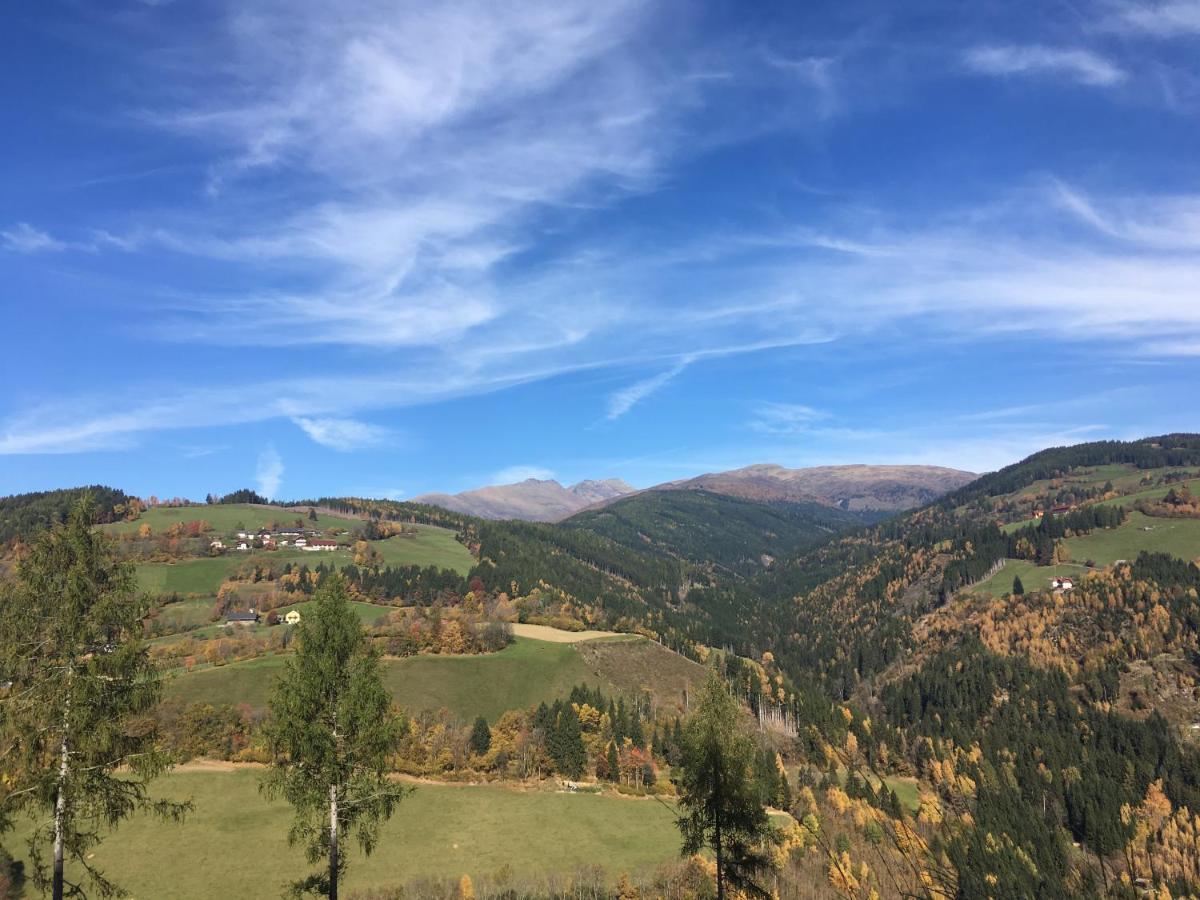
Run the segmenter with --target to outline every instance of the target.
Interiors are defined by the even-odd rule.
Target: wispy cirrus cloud
[[[754,415],[749,424],[750,429],[766,434],[792,434],[804,432],[812,428],[815,423],[831,418],[828,412],[803,404],[772,402],[762,402],[755,407]]]
[[[293,422],[300,428],[316,443],[334,450],[345,452],[379,446],[392,437],[392,432],[386,428],[350,418],[328,417],[310,417],[298,416],[293,418]]]
[[[1102,21],[1105,28],[1126,33],[1139,34],[1162,38],[1168,38],[1200,34],[1200,1],[1192,0],[1143,0],[1140,2],[1121,2],[1110,5],[1110,12]]]
[[[55,252],[64,250],[68,248],[68,244],[55,238],[45,231],[34,227],[26,222],[19,222],[13,226],[0,232],[0,246],[9,251],[27,254],[43,252]]]
[[[1113,86],[1125,80],[1128,74],[1109,59],[1091,50],[1040,45],[986,45],[972,48],[964,54],[964,62],[969,70],[982,74],[1000,76],[1064,76],[1084,85],[1102,87]]]
[[[636,382],[611,394],[607,400],[606,420],[613,421],[620,418],[645,399],[660,390],[681,374],[691,363],[692,359],[685,359],[664,371]]]

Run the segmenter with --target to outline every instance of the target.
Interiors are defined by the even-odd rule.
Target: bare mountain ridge
[[[637,490],[619,479],[587,480],[565,487],[555,480],[531,479],[512,484],[487,486],[453,495],[440,493],[428,494],[413,498],[414,502],[430,504],[454,511],[491,519],[519,519],[533,521],[555,521],[565,518],[586,507],[609,501],[633,493]]]
[[[814,502],[853,511],[867,510],[896,511],[917,507],[975,479],[974,473],[936,466],[888,466],[854,465],[788,469],[774,464],[760,464],[726,472],[714,473],[658,485],[647,490],[703,490],[757,502]],[[414,501],[491,519],[511,518],[535,521],[559,521],[587,508],[602,506],[639,491],[619,479],[587,480],[565,487],[555,480],[530,479],[514,484],[488,486],[452,495],[437,493],[413,497]]]
[[[682,489],[705,490],[749,500],[798,502],[809,501],[854,511],[863,510],[898,511],[921,506],[975,479],[975,473],[945,467],[916,465],[843,465],[789,469],[775,464],[759,464],[725,472],[708,474],[660,485],[656,489]]]

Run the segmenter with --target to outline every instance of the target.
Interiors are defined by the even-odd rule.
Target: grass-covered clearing
[[[360,601],[348,601],[348,604],[358,616],[363,624],[369,626],[376,624],[390,613],[394,612],[397,608]],[[315,601],[305,601],[278,608],[277,612],[281,618],[289,611],[294,609],[300,612],[303,620],[303,616],[312,606]],[[268,626],[258,626],[263,629]]]
[[[154,594],[169,593],[215,595],[221,583],[244,564],[279,565],[289,562],[308,565],[311,569],[322,563],[339,567],[351,564],[353,560],[350,548],[328,552],[310,552],[290,547],[283,547],[273,551],[230,551],[221,556],[184,559],[173,563],[148,563],[136,566],[139,584],[142,589]],[[469,551],[457,540],[453,531],[433,526],[417,525],[418,533],[412,536],[398,536],[371,544],[381,555],[386,565],[398,566],[407,565],[432,566],[454,570],[465,575],[475,563]]]
[[[453,570],[465,575],[475,563],[474,559],[464,545],[458,541],[454,531],[430,525],[418,524],[407,526],[418,529],[415,536],[404,535],[373,543],[374,547],[382,556],[386,564],[394,566],[409,565],[432,566]]]
[[[481,715],[493,722],[506,710],[534,706],[543,701],[549,702],[569,694],[571,688],[581,683],[597,684],[597,676],[588,668],[574,645],[519,638],[513,644],[498,653],[457,656],[423,655],[385,662],[384,681],[402,707],[410,710],[448,708],[467,721]]]
[[[1000,570],[984,581],[972,588],[971,592],[984,594],[997,597],[1011,593],[1015,576],[1019,577],[1026,592],[1051,589],[1051,580],[1058,577],[1068,577],[1079,579],[1088,571],[1083,565],[1071,563],[1052,566],[1037,566],[1032,562],[1024,560],[1008,559]]]
[[[170,630],[177,632],[181,632],[193,627],[205,626],[210,623],[213,606],[213,600],[209,598],[198,598],[179,601],[165,605],[156,615],[155,619]]]
[[[144,524],[149,525],[155,535],[164,532],[172,525],[200,520],[208,522],[214,530],[214,535],[226,535],[243,529],[256,530],[275,523],[281,526],[295,525],[298,519],[307,528],[324,531],[334,529],[351,531],[362,523],[356,517],[319,514],[316,521],[308,520],[308,507],[291,508],[242,504],[202,504],[182,507],[156,507],[145,510],[137,520],[102,526],[105,530],[115,534],[136,532]]]
[[[584,682],[612,689],[588,668],[574,646],[520,638],[499,653],[461,656],[424,655],[383,661],[383,679],[397,701],[408,711],[447,708],[467,721],[481,714],[493,722],[507,709],[524,708],[566,696],[574,686]],[[247,704],[255,708],[265,708],[274,679],[287,656],[275,654],[221,666],[200,668],[174,675],[166,688],[165,696],[191,702]]]
[[[1155,486],[1119,497],[1104,501],[1099,504],[1105,506],[1124,506],[1130,509],[1139,501],[1152,501],[1161,500],[1173,488],[1178,489],[1185,485],[1194,493],[1200,490],[1200,479],[1189,479],[1184,481]]]
[[[1186,560],[1191,560],[1200,557],[1200,519],[1149,517],[1135,511],[1130,513],[1127,521],[1118,528],[1094,531],[1090,534],[1067,539],[1066,544],[1073,560],[1082,561],[1090,559],[1101,565],[1109,565],[1120,559],[1134,560],[1142,550],[1164,552]]]
[[[515,790],[499,786],[421,786],[401,804],[393,820],[383,827],[375,854],[365,858],[354,846],[344,887],[347,891],[396,884],[420,876],[460,877],[464,872],[477,879],[509,865],[514,873],[570,872],[582,866],[602,866],[613,874],[652,868],[678,857],[679,838],[671,808],[653,800],[639,800],[610,796]],[[286,844],[292,810],[282,801],[268,802],[258,793],[259,770],[231,772],[180,772],[161,779],[153,789],[158,796],[192,800],[196,807],[183,824],[166,824],[140,815],[125,823],[96,850],[93,862],[129,891],[131,897],[200,900],[280,896],[284,883],[311,871],[301,850]],[[25,830],[5,842],[18,858],[25,856]]]

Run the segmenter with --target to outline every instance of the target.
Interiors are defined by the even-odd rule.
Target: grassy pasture
[[[1048,590],[1051,586],[1051,579],[1057,577],[1069,577],[1079,580],[1088,570],[1080,564],[1065,564],[1053,566],[1037,566],[1032,562],[1024,560],[1008,559],[1002,568],[989,578],[974,587],[971,592],[997,597],[1011,593],[1014,578],[1019,576],[1026,591]]]
[[[1200,556],[1200,519],[1148,517],[1134,510],[1123,525],[1115,529],[1099,530],[1089,534],[1067,539],[1066,544],[1074,560],[1091,559],[1101,565],[1110,565],[1118,559],[1134,560],[1142,550],[1164,552],[1189,561]]]
[[[579,683],[597,684],[597,678],[585,664],[574,645],[520,638],[498,653],[458,656],[424,655],[385,661],[384,682],[400,704],[410,710],[448,708],[466,721],[481,715],[493,722],[507,709],[524,708],[565,696]]]
[[[202,520],[209,522],[214,530],[214,536],[231,534],[243,528],[256,530],[274,523],[281,525],[293,525],[299,518],[305,527],[323,531],[335,529],[352,530],[362,523],[356,517],[319,514],[316,522],[308,520],[306,507],[289,508],[246,504],[202,504],[183,507],[156,507],[145,510],[137,520],[101,526],[105,531],[115,534],[136,532],[142,524],[149,524],[154,534],[163,533],[173,524]]]
[[[347,846],[350,866],[343,887],[346,892],[386,886],[425,876],[458,878],[465,872],[477,880],[509,865],[515,874],[569,873],[580,867],[600,865],[612,873],[650,869],[677,858],[679,842],[671,808],[659,802],[611,796],[518,790],[500,786],[420,786],[400,806],[393,820],[383,827],[377,849],[370,858]],[[164,777],[153,787],[156,796],[192,800],[196,807],[183,824],[167,824],[138,815],[124,824],[97,848],[93,862],[137,899],[170,897],[179,900],[280,896],[284,883],[311,871],[300,848],[289,847],[286,838],[292,811],[283,801],[268,802],[258,791],[260,771],[243,769],[231,772],[183,771]],[[21,859],[25,850],[26,824],[5,843]]]
[[[1189,486],[1193,493],[1200,491],[1200,478],[1164,485],[1160,485],[1131,493],[1121,497],[1103,501],[1098,505],[1109,506],[1123,506],[1132,509],[1134,503],[1144,500],[1148,501],[1161,500],[1173,488],[1177,488],[1183,485]]]
[[[349,601],[349,605],[356,613],[363,624],[369,626],[374,625],[397,608],[359,601]],[[300,611],[302,619],[308,609],[312,607],[314,601],[305,601],[278,608],[276,611],[281,618],[289,611],[294,609]]]
[[[168,604],[161,609],[156,616],[156,620],[176,632],[181,632],[193,626],[203,626],[209,624],[214,601],[209,598],[196,598]]]
[[[373,543],[374,548],[381,554],[386,564],[393,566],[409,565],[434,566],[459,572],[464,576],[473,566],[475,561],[466,547],[457,540],[452,530],[430,525],[418,524],[414,526],[417,530],[416,536],[399,536]]]
[[[519,639],[499,653],[461,656],[427,655],[383,660],[383,680],[399,704],[409,711],[446,708],[467,721],[481,714],[493,722],[507,709],[524,708],[565,696],[576,684],[587,683],[613,689],[586,665],[574,645]],[[200,668],[172,676],[164,695],[190,702],[247,703],[256,708],[265,708],[275,676],[286,660],[286,655],[275,654],[221,666]]]
[[[351,564],[353,558],[349,549],[330,552],[310,552],[290,547],[283,547],[273,551],[228,552],[222,556],[185,559],[174,563],[148,563],[136,566],[140,588],[154,594],[177,592],[181,594],[215,595],[222,582],[245,563],[302,563],[314,567],[323,562],[340,567]],[[432,565],[453,570],[465,575],[475,563],[469,551],[455,539],[454,532],[433,526],[419,525],[416,537],[396,537],[371,543],[382,555],[386,565]]]

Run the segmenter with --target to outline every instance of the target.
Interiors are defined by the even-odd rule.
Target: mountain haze
[[[635,489],[619,479],[587,480],[565,487],[555,480],[530,479],[512,484],[487,486],[457,494],[431,493],[414,498],[414,502],[437,506],[453,511],[489,519],[519,519],[533,521],[555,521],[566,517],[586,507],[633,493]]]

